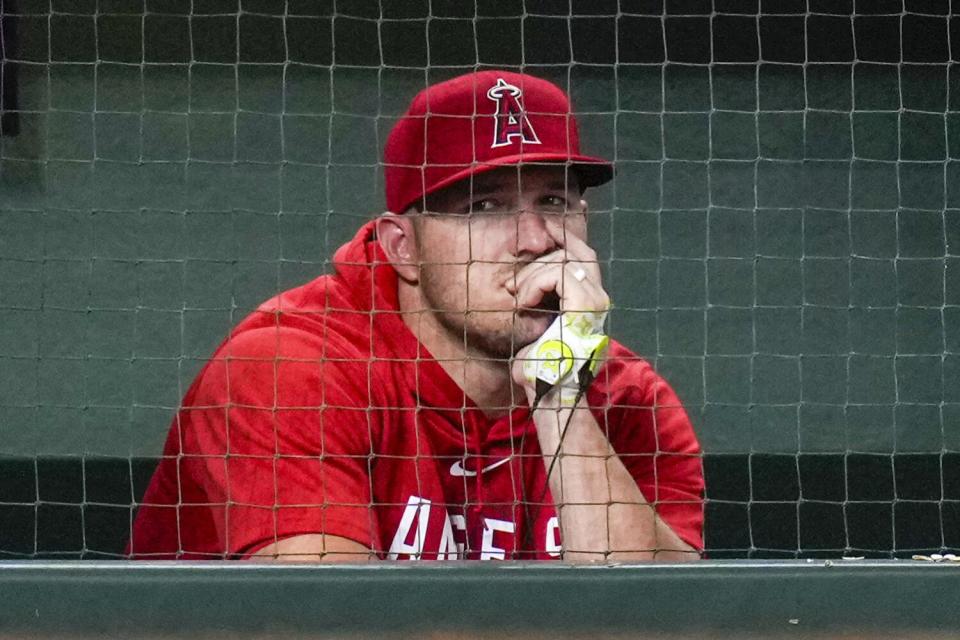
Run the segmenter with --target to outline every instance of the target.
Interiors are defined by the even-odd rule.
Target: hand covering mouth
[[[531,308],[521,307],[517,307],[517,313],[521,315],[557,315],[560,311],[560,300],[559,296],[554,290],[545,294],[538,304]]]

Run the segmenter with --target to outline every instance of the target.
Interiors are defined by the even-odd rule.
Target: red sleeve
[[[211,509],[219,545],[228,557],[247,553],[278,540],[302,534],[321,533],[345,537],[375,549],[376,529],[372,508],[369,470],[371,427],[369,423],[368,363],[358,358],[335,358],[322,346],[315,337],[287,328],[254,329],[235,336],[220,349],[188,394],[180,413],[182,469],[200,488]]]
[[[606,422],[611,443],[646,498],[654,507],[659,515],[686,543],[699,550],[703,550],[703,497],[704,485],[701,450],[688,416],[673,389],[645,361],[634,356],[609,361],[600,374],[601,382],[605,381],[601,406],[606,405]]]

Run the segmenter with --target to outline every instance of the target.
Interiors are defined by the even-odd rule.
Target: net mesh
[[[882,556],[953,550],[960,546],[960,280],[957,275],[960,238],[960,22],[955,1],[758,2],[754,0],[385,2],[151,1],[146,3],[3,0],[0,192],[0,555],[119,557],[180,399],[217,344],[261,301],[331,270],[331,256],[384,203],[381,153],[386,135],[413,95],[426,85],[477,68],[511,68],[548,78],[570,92],[586,150],[616,162],[613,184],[591,192],[591,233],[613,301],[609,333],[651,363],[677,391],[701,441],[706,479],[706,548],[711,557]]]

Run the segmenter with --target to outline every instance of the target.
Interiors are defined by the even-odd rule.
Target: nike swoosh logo
[[[465,469],[462,464],[462,460],[459,460],[453,463],[450,468],[450,475],[458,477],[472,477],[486,472],[509,462],[510,458],[507,457],[484,467],[477,471],[473,471]]]

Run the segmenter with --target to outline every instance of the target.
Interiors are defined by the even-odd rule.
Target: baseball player
[[[366,224],[334,255],[334,272],[272,298],[233,329],[191,386],[172,425],[164,454],[135,518],[127,553],[134,558],[234,558],[356,562],[395,559],[561,559],[575,562],[697,558],[702,547],[702,472],[698,442],[677,396],[648,364],[605,334],[604,320],[610,304],[595,253],[587,243],[588,208],[582,192],[612,179],[611,163],[580,154],[577,125],[566,93],[548,81],[507,71],[481,71],[430,86],[416,96],[387,139],[384,156],[387,212]]]

